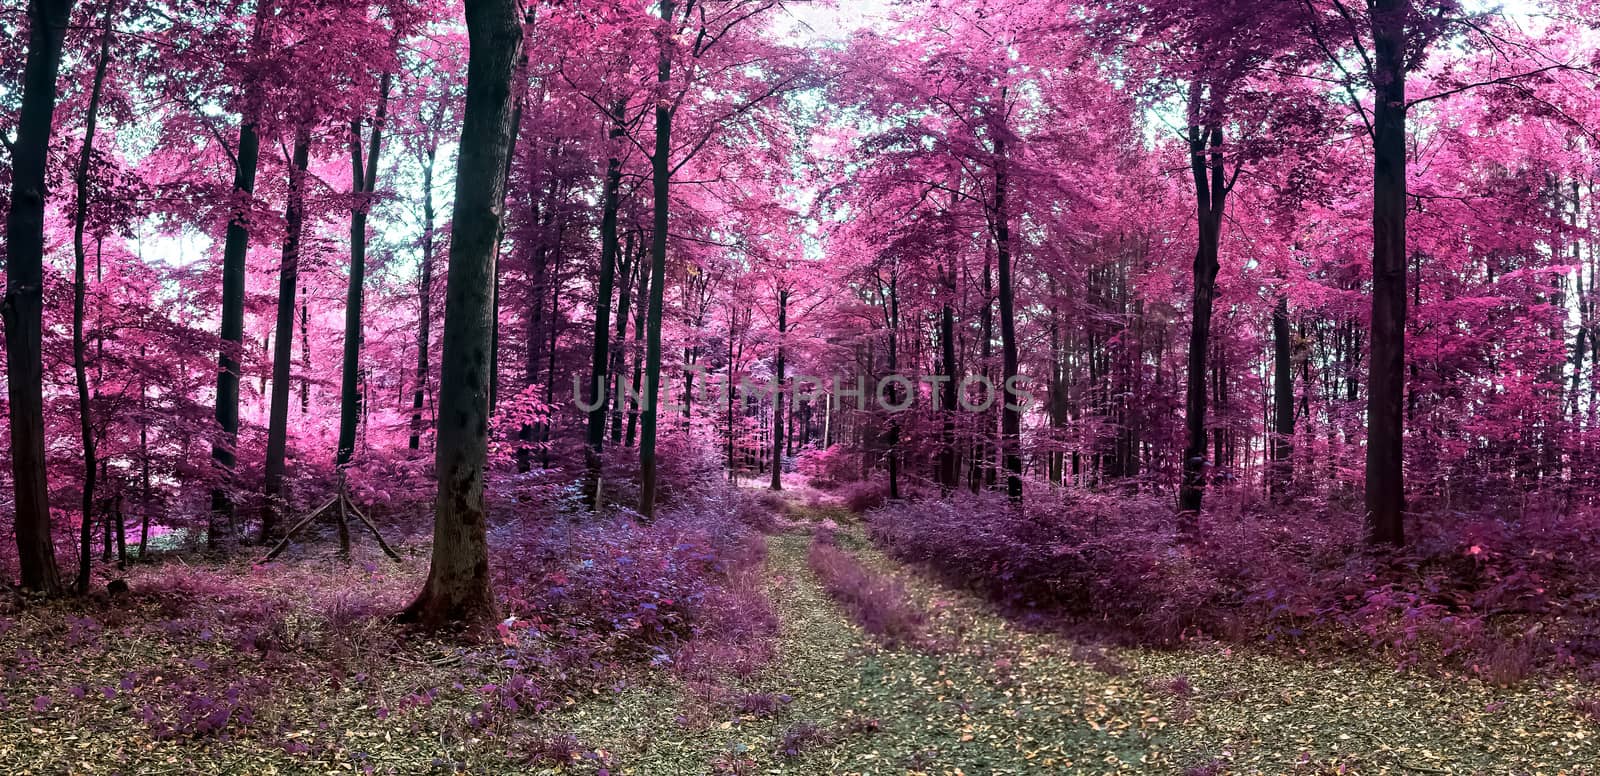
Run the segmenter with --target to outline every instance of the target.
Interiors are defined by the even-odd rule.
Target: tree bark
[[[669,224],[669,182],[671,167],[671,135],[673,112],[666,91],[670,84],[671,76],[673,35],[670,30],[678,4],[672,0],[661,0],[659,4],[660,16],[664,23],[658,38],[657,85],[655,116],[655,145],[652,157],[653,215],[649,299],[647,316],[644,388],[639,447],[641,476],[639,514],[650,520],[655,516],[658,472],[656,459],[658,399],[661,379],[661,332],[664,278]]]
[[[1198,240],[1193,269],[1192,316],[1186,379],[1185,430],[1186,437],[1180,491],[1180,532],[1190,537],[1199,531],[1198,513],[1201,508],[1204,488],[1204,471],[1207,455],[1207,364],[1216,280],[1219,271],[1220,227],[1226,204],[1225,162],[1220,150],[1224,134],[1218,125],[1201,126],[1197,124],[1189,128],[1190,163],[1195,187]],[[1191,99],[1191,116],[1199,120],[1199,86]]]
[[[1406,199],[1406,69],[1407,37],[1405,26],[1411,0],[1374,0],[1371,14],[1375,56],[1373,129],[1374,155],[1373,234],[1373,289],[1371,323],[1371,357],[1369,361],[1365,499],[1368,541],[1372,544],[1404,545],[1403,517],[1405,508],[1403,466],[1405,366],[1405,330],[1407,310]]]
[[[611,363],[608,371],[612,387],[606,395],[611,403],[610,437],[613,448],[622,444],[623,408],[620,394],[624,383],[624,356],[627,344],[626,336],[630,313],[629,304],[632,298],[630,287],[634,276],[641,271],[638,265],[642,259],[634,253],[634,232],[629,232],[623,254],[623,260],[616,312],[616,341],[611,347]]]
[[[1002,347],[1003,388],[998,399],[1002,403],[1001,441],[1003,465],[1007,473],[1007,495],[1011,502],[1020,504],[1022,500],[1022,458],[1020,452],[1020,404],[1010,399],[1009,390],[1020,373],[1015,321],[1009,222],[1008,189],[1009,175],[1003,127],[999,127],[994,141],[995,159],[995,234],[997,249],[998,300]],[[1000,95],[1002,112],[1005,104],[1007,92],[1002,88]]]
[[[456,181],[448,277],[435,464],[438,481],[433,550],[428,577],[416,600],[399,617],[432,629],[453,625],[477,632],[497,619],[497,607],[490,587],[484,485],[489,420],[488,379],[492,329],[492,284],[504,200],[505,170],[511,147],[512,77],[523,41],[517,0],[465,0],[469,54],[465,110]]]
[[[408,446],[411,451],[419,451],[423,424],[423,410],[430,372],[433,267],[435,244],[435,208],[432,193],[436,148],[430,146],[423,162],[423,213],[424,217],[419,288],[419,318],[417,344],[416,386],[413,394],[412,413]]]
[[[304,220],[304,188],[311,140],[309,127],[301,126],[296,131],[290,167],[285,214],[285,236],[280,264],[278,296],[273,344],[272,383],[269,401],[269,416],[264,477],[265,503],[263,509],[259,536],[261,544],[268,545],[277,540],[278,518],[287,504],[283,483],[286,468],[287,434],[296,297],[299,281],[299,259]]]
[[[256,115],[241,115],[233,188],[236,209],[227,226],[223,253],[219,367],[216,394],[215,417],[219,427],[219,435],[213,444],[212,453],[219,479],[211,494],[211,515],[207,539],[210,550],[224,552],[231,549],[235,533],[234,506],[230,491],[235,464],[239,414],[240,359],[242,354],[244,301],[247,270],[246,263],[250,228],[248,211],[251,207],[259,158],[259,140]],[[262,0],[257,9],[251,49],[258,56],[265,41],[265,27],[272,3]],[[246,100],[246,111],[254,110],[261,100],[251,97]]]
[[[366,236],[368,215],[375,190],[382,136],[392,75],[384,73],[381,78],[377,103],[363,170],[361,120],[352,120],[350,128],[353,203],[350,230],[351,257],[344,332],[341,396],[340,431],[336,456],[336,466],[342,468],[350,463],[354,455],[357,430],[362,414],[362,398],[360,382],[360,352],[363,335],[362,320],[366,257]]]
[[[88,216],[90,179],[89,175],[99,109],[110,53],[112,6],[108,4],[104,12],[100,43],[85,120],[85,132],[75,172],[75,201],[73,223],[74,271],[73,342],[73,365],[76,387],[84,468],[81,505],[80,553],[76,587],[80,595],[88,593],[91,561],[90,529],[93,516],[98,464],[89,384],[86,365],[85,316],[86,286],[86,253],[84,237]]]
[[[42,382],[42,296],[45,204],[47,195],[46,172],[63,41],[72,5],[71,0],[32,0],[28,7],[28,50],[22,86],[23,94],[16,139],[12,149],[12,189],[6,228],[6,297],[2,308],[6,339],[15,525],[22,588],[52,595],[61,591],[51,527],[45,464]]]
[[[607,161],[602,197],[600,274],[596,297],[590,389],[588,399],[592,406],[587,419],[587,455],[588,481],[591,488],[591,502],[595,508],[599,508],[601,465],[608,403],[606,394],[607,372],[610,364],[609,341],[611,322],[611,301],[619,254],[618,217],[622,168],[622,161],[614,149]],[[627,102],[619,99],[610,106],[611,129],[609,135],[613,145],[625,134],[624,117]]]
[[[1273,463],[1272,494],[1280,499],[1288,494],[1292,484],[1295,423],[1295,398],[1293,384],[1292,344],[1291,339],[1288,300],[1287,296],[1280,296],[1272,317],[1274,358],[1274,432],[1272,437],[1271,458]]]
[[[777,322],[778,344],[775,363],[775,384],[773,394],[773,426],[772,449],[773,464],[770,483],[770,489],[774,491],[782,491],[781,473],[785,439],[784,418],[783,411],[786,397],[790,395],[785,386],[785,354],[784,338],[787,328],[787,317],[789,292],[781,289],[778,294],[778,315]]]

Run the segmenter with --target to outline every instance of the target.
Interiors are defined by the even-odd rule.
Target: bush
[[[1201,638],[1379,651],[1405,666],[1443,661],[1497,684],[1516,684],[1543,666],[1582,667],[1600,662],[1600,569],[1580,561],[1599,552],[1594,513],[1532,516],[1516,520],[1458,515],[1424,515],[1412,523],[1413,544],[1397,555],[1373,555],[1363,546],[1360,517],[1312,510],[1293,515],[1245,510],[1207,520],[1201,539],[1186,543],[1175,536],[1175,514],[1163,499],[1079,497],[1063,508],[1035,499],[1019,510],[999,496],[985,495],[893,505],[875,512],[868,523],[872,538],[888,553],[990,597],[1018,617],[1094,628],[1118,640],[1165,647]]]
[[[831,490],[845,484],[860,479],[861,469],[859,454],[846,449],[846,445],[834,445],[823,449],[811,448],[802,451],[795,459],[795,470],[805,476],[813,487],[823,490]]]
[[[767,659],[776,622],[757,579],[764,557],[765,541],[739,520],[748,497],[724,487],[716,488],[693,503],[678,503],[652,524],[641,525],[623,516],[580,523],[561,521],[505,529],[513,535],[493,539],[498,556],[492,565],[510,620],[502,637],[526,651],[546,650],[545,660],[557,659],[556,670],[582,673],[614,663],[646,663],[702,672],[712,667],[733,672],[750,671]]]
[[[843,488],[840,494],[842,504],[851,511],[860,514],[882,508],[886,499],[886,494],[882,486],[868,481],[860,481],[851,483]]]
[[[862,566],[851,554],[837,547],[830,531],[820,531],[814,538],[808,554],[808,563],[827,593],[842,604],[855,622],[885,646],[924,644],[922,631],[924,616],[912,603],[899,580],[885,579]]]

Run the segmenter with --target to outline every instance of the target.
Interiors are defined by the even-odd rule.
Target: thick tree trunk
[[[211,495],[211,514],[207,540],[212,551],[230,551],[236,534],[235,509],[230,491],[236,459],[239,407],[240,360],[243,346],[244,302],[247,268],[246,264],[250,227],[248,213],[252,202],[260,151],[256,115],[242,115],[233,184],[235,211],[227,226],[223,254],[219,361],[215,413],[220,433],[213,443],[212,454],[219,480]],[[264,43],[265,25],[272,4],[262,1],[257,8],[251,49],[258,55]],[[259,105],[259,99],[246,99],[246,106]]]
[[[436,450],[437,496],[432,560],[424,588],[399,618],[433,629],[455,624],[476,631],[495,621],[497,608],[490,586],[484,487],[489,422],[488,381],[491,340],[492,284],[504,197],[505,169],[511,145],[512,77],[523,41],[517,0],[465,0],[470,52],[466,100],[455,192],[448,276]]]
[[[45,202],[47,194],[46,171],[63,40],[72,5],[71,0],[31,0],[28,7],[28,51],[24,72],[18,129],[12,149],[12,189],[6,228],[6,295],[1,311],[5,325],[15,524],[22,588],[55,595],[61,587],[52,535],[45,464],[42,382],[42,298]]]
[[[429,147],[423,163],[423,213],[424,217],[419,288],[419,319],[417,341],[416,383],[413,398],[408,446],[411,451],[419,451],[424,420],[424,403],[430,375],[430,359],[432,311],[432,290],[435,241],[435,208],[432,192],[436,148]]]
[[[995,235],[997,250],[998,302],[1002,344],[1003,389],[998,400],[1002,401],[1001,450],[1003,465],[1007,473],[1006,488],[1008,497],[1014,504],[1022,502],[1022,460],[1020,448],[1021,407],[1009,394],[1019,375],[1019,361],[1015,322],[1009,223],[1008,191],[1009,171],[1004,138],[997,135],[995,142]],[[1006,99],[1006,89],[1001,89],[1002,110]]]
[[[1220,226],[1225,209],[1227,190],[1224,161],[1220,151],[1224,136],[1219,125],[1203,126],[1195,125],[1189,129],[1190,160],[1196,194],[1198,237],[1193,270],[1192,321],[1187,363],[1185,418],[1185,444],[1180,492],[1180,531],[1187,536],[1199,531],[1198,514],[1202,504],[1207,453],[1207,364],[1216,280],[1219,270]],[[1198,119],[1198,89],[1197,85],[1190,112]]]
[[[350,463],[354,455],[358,425],[362,415],[362,400],[360,370],[360,352],[363,335],[362,321],[366,258],[366,236],[368,215],[375,190],[382,136],[392,75],[385,73],[381,78],[378,99],[363,170],[361,120],[353,120],[350,127],[352,188],[355,197],[350,224],[351,258],[347,295],[342,368],[340,430],[336,456],[336,467],[344,467]]]
[[[1411,0],[1374,0],[1371,17],[1375,52],[1373,131],[1374,151],[1373,246],[1373,279],[1371,356],[1369,364],[1365,495],[1368,541],[1373,544],[1402,545],[1404,541],[1403,518],[1405,508],[1403,466],[1405,370],[1405,331],[1407,312],[1406,195],[1406,72],[1407,38],[1405,27]]]
[[[1280,499],[1288,493],[1292,484],[1295,423],[1295,398],[1293,386],[1293,369],[1288,300],[1287,296],[1280,296],[1272,317],[1274,358],[1274,425],[1271,448],[1272,472],[1272,494]]]
[[[85,120],[85,132],[75,172],[75,202],[73,222],[74,271],[73,342],[73,365],[77,395],[84,470],[81,505],[80,553],[76,587],[80,595],[88,592],[91,565],[90,528],[93,517],[98,465],[89,383],[87,373],[86,342],[84,337],[86,289],[86,253],[84,235],[88,218],[90,171],[99,109],[110,53],[112,6],[108,4],[105,9],[100,43]]]
[[[641,473],[639,513],[646,519],[654,518],[658,485],[656,453],[658,400],[661,380],[661,332],[664,280],[669,224],[669,183],[671,167],[671,134],[673,111],[666,94],[671,78],[673,36],[670,30],[678,4],[672,0],[661,0],[659,4],[660,16],[665,24],[658,38],[657,87],[659,91],[655,113],[655,145],[652,157],[653,215],[649,300],[647,318],[644,389],[640,435],[640,469]]]
[[[587,399],[591,403],[587,421],[587,451],[586,460],[592,502],[597,509],[600,505],[594,502],[600,496],[601,458],[603,450],[608,403],[606,394],[607,372],[610,362],[611,301],[619,254],[618,219],[622,166],[621,158],[614,152],[608,157],[602,195],[601,243],[601,268],[596,297],[590,389]],[[613,123],[609,136],[614,145],[625,134],[624,117],[627,102],[618,99],[610,107],[610,117]]]
[[[309,127],[302,126],[296,131],[290,169],[285,212],[285,237],[280,261],[279,284],[273,344],[272,381],[269,403],[269,416],[264,477],[265,500],[260,527],[260,543],[268,546],[277,540],[278,518],[286,507],[286,495],[283,484],[286,469],[287,435],[296,295],[299,284],[299,260],[304,221],[304,191],[311,139]]]

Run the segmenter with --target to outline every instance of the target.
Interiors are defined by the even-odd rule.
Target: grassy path
[[[1402,675],[1382,666],[1322,665],[1213,649],[1169,653],[1089,650],[1048,634],[1022,632],[988,611],[980,602],[932,583],[885,559],[847,531],[843,541],[869,567],[904,578],[912,595],[929,613],[930,630],[942,647],[931,651],[879,648],[828,599],[805,563],[809,536],[794,532],[771,537],[767,574],[768,593],[781,620],[778,652],[770,668],[737,690],[757,698],[784,697],[789,701],[771,713],[727,713],[686,729],[682,721],[695,702],[642,715],[618,761],[624,774],[867,774],[1276,774],[1303,773],[1594,774],[1600,766],[1596,727],[1571,710],[1571,699],[1581,688],[1557,682],[1503,691],[1464,679]],[[597,743],[617,732],[606,721],[578,732]]]

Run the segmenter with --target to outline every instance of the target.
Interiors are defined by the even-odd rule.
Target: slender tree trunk
[[[899,368],[899,329],[900,315],[898,295],[898,262],[892,266],[888,292],[888,312],[887,373],[894,376]],[[901,498],[900,480],[901,466],[900,443],[902,429],[897,415],[891,412],[885,437],[885,442],[889,479],[889,498],[894,501]],[[890,403],[896,405],[902,400],[897,387],[891,387]]]
[[[299,259],[304,220],[304,191],[311,139],[309,126],[300,126],[296,131],[290,169],[285,212],[285,236],[280,263],[278,296],[273,344],[272,381],[269,403],[269,417],[264,476],[265,499],[260,528],[260,542],[267,546],[277,540],[278,518],[287,505],[283,483],[286,469],[287,435],[296,295],[299,284]]]
[[[6,226],[6,296],[2,307],[5,326],[15,525],[22,588],[53,595],[61,589],[51,527],[45,464],[42,382],[42,297],[46,171],[63,40],[72,5],[71,0],[31,0],[28,6],[28,50],[22,85],[22,103],[12,157],[11,203]]]
[[[427,150],[423,163],[423,211],[424,217],[419,288],[419,320],[417,340],[416,386],[413,395],[412,412],[408,445],[411,451],[419,451],[424,420],[423,408],[430,375],[430,361],[432,310],[432,291],[435,242],[435,207],[432,193],[436,148],[431,147]]]
[[[141,528],[139,544],[139,562],[148,560],[147,554],[152,497],[150,456],[148,430],[149,418],[149,407],[148,386],[144,378],[141,374],[139,402],[140,411],[139,426],[139,436],[141,479]],[[147,358],[147,347],[141,344],[140,351],[141,358]]]
[[[639,398],[641,394],[643,374],[646,313],[648,308],[649,290],[651,286],[647,268],[643,263],[645,256],[640,256],[639,297],[635,304],[634,337],[634,360],[631,384],[632,388],[626,434],[626,446],[634,447],[639,416]]]
[[[497,620],[497,609],[489,579],[484,482],[489,424],[488,377],[492,330],[492,288],[505,185],[504,170],[511,150],[512,76],[523,41],[517,0],[465,0],[470,60],[453,212],[436,443],[436,472],[438,483],[433,550],[428,577],[418,597],[399,617],[431,629],[457,624],[476,631]]]
[[[308,288],[302,288],[300,296],[301,300],[300,313],[301,359],[302,376],[300,382],[300,407],[302,416],[309,413],[310,405],[309,393],[311,378],[312,358],[309,337],[309,292]]]
[[[211,518],[208,533],[208,545],[213,551],[226,552],[231,549],[236,533],[235,508],[230,490],[233,484],[239,416],[240,359],[243,345],[244,303],[250,223],[248,213],[252,202],[260,151],[256,115],[241,115],[233,188],[236,209],[227,226],[223,252],[219,366],[217,383],[215,415],[220,433],[213,443],[212,454],[219,480],[211,493]],[[263,0],[257,8],[251,49],[258,57],[265,42],[265,26],[272,4]],[[247,110],[254,110],[260,99],[246,99]]]
[[[772,491],[782,491],[781,473],[784,452],[785,432],[783,424],[785,398],[791,395],[785,386],[785,350],[784,339],[787,329],[787,319],[789,290],[780,290],[778,294],[778,315],[777,322],[778,344],[775,363],[775,376],[776,382],[773,394],[773,429],[772,448],[773,464],[770,485]]]
[[[661,332],[664,280],[669,224],[669,182],[671,166],[671,134],[673,114],[666,92],[670,85],[674,36],[670,30],[677,7],[675,0],[660,0],[659,9],[664,25],[658,37],[657,86],[658,92],[655,113],[655,146],[652,158],[653,214],[649,300],[647,316],[645,379],[640,438],[640,466],[641,474],[639,514],[648,520],[655,516],[658,472],[656,458],[658,401],[661,378]]]
[[[84,338],[86,289],[86,255],[84,235],[88,217],[90,179],[89,175],[99,109],[110,53],[112,4],[105,7],[100,43],[86,115],[84,136],[75,173],[75,202],[73,224],[74,270],[73,341],[73,365],[77,395],[84,469],[81,506],[80,555],[76,586],[79,594],[87,594],[90,580],[90,526],[93,518],[98,463],[86,363],[86,342]]]
[[[1019,376],[1019,361],[1015,322],[1008,201],[1008,164],[1004,137],[997,134],[995,141],[995,235],[997,248],[998,296],[1002,349],[1003,389],[998,400],[1002,402],[1001,447],[1004,467],[1007,473],[1007,496],[1014,503],[1022,503],[1022,460],[1020,452],[1020,431],[1021,405],[1010,398],[1009,391]],[[1001,89],[1002,111],[1006,101],[1007,91]]]
[[[1272,492],[1276,498],[1286,496],[1292,485],[1295,424],[1295,398],[1293,382],[1292,344],[1287,296],[1280,296],[1272,317],[1274,353],[1274,432],[1272,436],[1271,458],[1274,464]]]
[[[611,303],[619,252],[618,219],[622,166],[620,158],[614,149],[607,161],[602,197],[600,276],[597,291],[593,338],[592,369],[588,399],[592,406],[587,419],[587,464],[592,504],[599,508],[601,465],[608,402],[606,394],[607,370],[611,360],[609,350]],[[626,101],[619,99],[610,106],[611,129],[609,134],[613,147],[625,134],[624,117]]]
[[[350,463],[354,455],[357,431],[362,412],[362,394],[360,388],[360,352],[363,336],[362,321],[366,258],[366,236],[368,215],[375,190],[382,136],[392,75],[385,72],[381,78],[378,99],[363,170],[361,120],[352,120],[350,128],[352,187],[355,198],[350,225],[351,259],[346,308],[341,388],[340,432],[336,456],[336,466],[342,468]]]
[[[630,231],[624,251],[620,285],[618,292],[616,319],[616,341],[611,347],[611,362],[608,370],[612,386],[607,395],[611,405],[611,443],[614,448],[622,444],[623,406],[620,395],[623,384],[624,355],[627,343],[626,336],[630,313],[631,285],[633,276],[639,272],[639,258],[634,255],[634,233]]]
[[[502,217],[494,242],[495,261],[492,284],[491,338],[488,397],[490,415],[494,414],[498,408],[500,377],[501,278],[502,272],[500,254],[504,239],[505,221]],[[508,147],[505,166],[502,171],[503,189],[509,191],[509,181],[523,122],[524,99],[522,93],[528,58],[524,52],[515,67],[513,77],[514,88],[518,90],[511,118],[511,139]],[[529,471],[526,447],[519,451],[519,472]],[[531,275],[535,284],[542,282],[542,269],[536,266]],[[534,379],[534,370],[530,367],[526,375],[527,383],[531,385]],[[520,433],[525,440],[528,436],[529,429],[525,426]],[[538,223],[538,209],[534,209],[534,222]],[[535,174],[529,172],[530,185]],[[529,341],[534,341],[530,332]]]
[[[728,312],[728,332],[726,341],[727,353],[725,409],[726,413],[726,457],[730,484],[737,482],[737,468],[735,456],[736,424],[735,410],[736,400],[735,377],[736,372],[735,347],[735,329],[738,317],[737,308],[730,305]]]
[[[992,357],[994,297],[992,260],[986,245],[983,275],[983,305],[980,321],[980,356],[985,380],[992,385],[992,372],[990,364]],[[969,481],[969,489],[975,494],[992,481],[993,467],[989,458],[990,438],[994,431],[993,416],[989,409],[984,409],[979,417],[981,433],[975,435]]]
[[[958,485],[958,459],[956,445],[956,414],[958,410],[958,383],[961,377],[957,376],[955,331],[956,269],[953,255],[950,265],[943,274],[944,286],[946,297],[942,306],[940,319],[941,371],[948,378],[942,385],[942,421],[939,466],[939,479],[942,495],[949,495]]]
[[[1371,15],[1375,55],[1373,129],[1374,154],[1373,249],[1373,279],[1371,356],[1369,364],[1365,494],[1368,539],[1371,544],[1403,545],[1404,541],[1403,518],[1405,508],[1403,464],[1405,369],[1405,330],[1407,310],[1406,195],[1406,93],[1407,19],[1411,0],[1374,0]]]
[[[1220,227],[1226,203],[1227,187],[1223,157],[1220,150],[1223,140],[1221,127],[1213,124],[1209,126],[1192,125],[1189,130],[1190,159],[1197,205],[1198,243],[1193,267],[1192,322],[1187,364],[1185,428],[1186,436],[1180,492],[1180,531],[1188,537],[1199,531],[1198,515],[1202,502],[1207,445],[1206,413],[1207,409],[1206,377],[1216,280],[1219,270]],[[1198,120],[1200,86],[1196,84],[1191,102],[1191,115]]]

